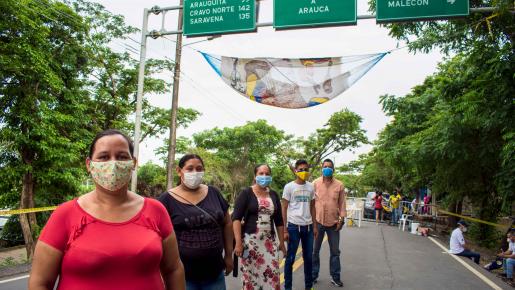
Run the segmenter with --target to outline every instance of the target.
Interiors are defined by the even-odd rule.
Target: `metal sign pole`
[[[135,126],[134,141],[134,158],[139,159],[139,149],[141,134],[141,125],[142,105],[142,101],[144,85],[145,66],[146,58],[146,44],[148,24],[148,20],[149,10],[144,8],[143,19],[142,32],[140,52],[140,60],[138,78],[137,92],[136,107]],[[137,169],[138,163],[132,173],[131,191],[136,192],[137,188]]]
[[[176,39],[175,63],[174,67],[173,88],[172,104],[171,113],[170,124],[169,145],[167,169],[167,189],[173,188],[173,179],[175,167],[176,140],[177,118],[178,98],[180,79],[180,67],[182,51],[182,34],[177,34]],[[180,8],[178,18],[178,31],[182,30],[183,20],[183,9]],[[182,7],[183,0],[180,1]]]

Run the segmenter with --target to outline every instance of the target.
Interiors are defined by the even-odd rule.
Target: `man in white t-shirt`
[[[466,243],[464,238],[463,233],[467,232],[468,225],[465,221],[461,220],[458,223],[458,227],[452,232],[450,240],[450,248],[449,253],[473,259],[476,264],[479,264],[480,254],[472,251],[470,249]]]
[[[513,272],[515,265],[515,230],[511,230],[508,234],[509,246],[508,250],[499,254],[498,257],[504,258],[503,259],[503,268],[504,272],[503,279],[504,280],[510,284],[511,286],[515,286],[515,283],[513,277]]]
[[[295,164],[295,169],[296,179],[286,185],[283,191],[282,202],[282,213],[285,226],[284,238],[288,242],[287,255],[284,268],[285,285],[285,290],[292,290],[292,268],[295,261],[296,254],[300,241],[302,244],[302,250],[304,262],[304,271],[305,289],[312,289],[313,285],[312,272],[312,264],[313,242],[318,233],[317,227],[313,227],[315,223],[314,190],[313,184],[307,181],[309,177],[309,165],[307,161],[303,160],[298,160]]]

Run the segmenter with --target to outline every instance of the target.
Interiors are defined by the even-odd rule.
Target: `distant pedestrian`
[[[345,222],[346,212],[346,200],[345,189],[343,183],[334,178],[334,163],[329,159],[325,159],[322,164],[322,177],[317,178],[313,183],[315,190],[315,197],[316,225],[318,228],[318,236],[315,241],[313,256],[313,282],[317,283],[320,267],[320,251],[325,234],[327,234],[330,253],[329,266],[332,284],[339,287],[343,287],[341,280],[340,243],[340,231]]]
[[[292,270],[295,260],[299,243],[302,242],[302,251],[304,263],[304,281],[305,289],[310,289],[313,287],[312,268],[313,240],[318,236],[318,229],[314,226],[315,222],[314,189],[312,183],[308,182],[309,174],[309,165],[307,161],[303,160],[298,160],[295,164],[295,171],[296,179],[286,185],[283,191],[282,202],[282,211],[283,219],[287,226],[284,236],[288,242],[287,255],[284,270],[285,283],[284,284],[285,290],[292,290]]]
[[[511,230],[508,234],[509,247],[507,251],[503,251],[497,256],[503,259],[503,273],[501,276],[503,279],[505,281],[513,287],[515,287],[515,282],[513,277],[513,273],[515,265],[515,230]]]
[[[374,205],[376,221],[376,225],[383,221],[383,204],[382,206],[383,198],[382,196],[384,194],[380,191],[376,191],[376,195],[374,197],[374,201],[375,201]]]
[[[162,204],[153,199],[145,198],[127,190],[131,175],[137,161],[133,156],[133,143],[127,136],[116,130],[106,130],[96,135],[90,146],[89,155],[86,160],[86,167],[95,184],[94,190],[59,206],[52,214],[42,231],[36,246],[29,283],[29,290],[54,289],[57,280],[57,289],[88,289],[92,290],[113,289],[135,290],[148,289],[185,290],[184,270],[179,255],[176,237],[166,211]]]
[[[402,212],[401,197],[401,196],[398,190],[395,190],[390,199],[391,209],[392,207],[391,223],[393,224],[397,224]]]
[[[180,257],[184,264],[187,290],[226,290],[224,274],[228,275],[233,269],[233,235],[232,222],[228,212],[229,205],[217,189],[202,183],[205,170],[204,164],[200,156],[193,154],[186,154],[180,160],[176,169],[179,178],[179,185],[162,194],[158,199],[164,204],[173,223],[177,235]]]
[[[466,242],[462,233],[466,233],[468,229],[468,223],[462,220],[458,221],[458,227],[452,232],[450,240],[450,248],[449,253],[459,256],[467,257],[473,259],[476,264],[479,264],[480,258],[480,254],[472,251]]]
[[[242,259],[242,271],[243,289],[280,290],[279,250],[283,252],[283,256],[286,256],[286,248],[284,242],[284,230],[280,199],[277,193],[269,188],[272,181],[271,168],[266,164],[262,164],[255,167],[254,172],[254,184],[241,192],[236,200],[232,217],[236,243],[234,251],[236,255]]]

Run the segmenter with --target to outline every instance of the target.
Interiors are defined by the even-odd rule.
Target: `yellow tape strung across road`
[[[458,217],[475,222],[486,224],[491,226],[498,227],[503,229],[507,227],[509,227],[509,225],[503,225],[497,224],[490,222],[484,221],[479,219],[461,215],[447,211],[437,208],[437,210],[440,214],[441,213]]]
[[[48,211],[52,211],[56,209],[58,207],[56,206],[47,206],[49,207],[31,208],[24,209],[8,210],[0,210],[0,215],[7,215],[24,214],[31,213]]]

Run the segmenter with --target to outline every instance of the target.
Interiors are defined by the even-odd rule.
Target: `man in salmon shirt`
[[[324,237],[324,233],[327,234],[330,251],[330,268],[331,282],[334,286],[343,287],[341,280],[341,269],[339,244],[340,238],[340,231],[344,223],[344,219],[346,215],[346,199],[344,185],[338,180],[333,177],[334,169],[334,165],[333,161],[329,159],[325,159],[322,164],[322,176],[316,179],[313,183],[315,190],[315,204],[316,220],[319,234],[315,242],[313,257],[313,280],[316,284],[318,278],[320,266],[320,250]]]

